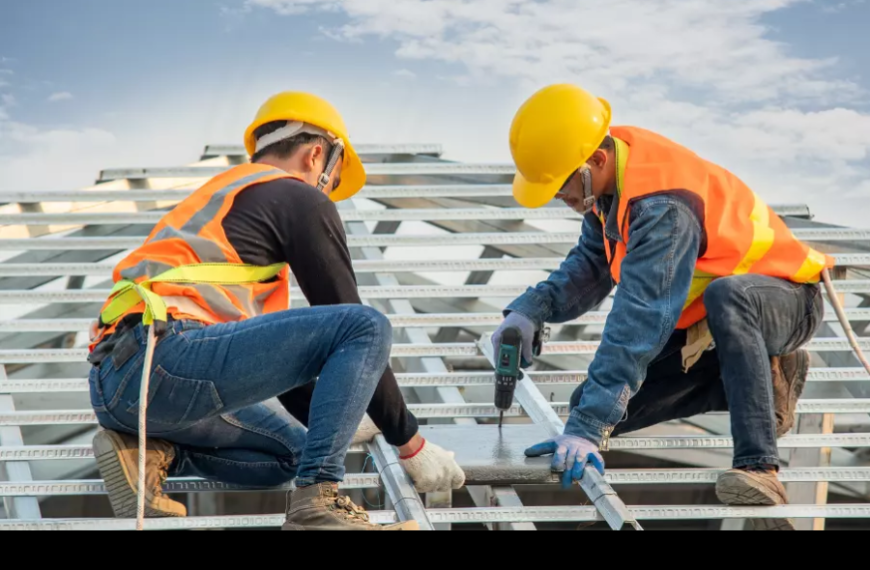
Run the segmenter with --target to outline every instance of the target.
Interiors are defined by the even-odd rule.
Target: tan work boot
[[[771,369],[773,384],[774,406],[777,425],[777,437],[781,437],[791,430],[795,422],[796,405],[804,389],[808,374],[810,359],[809,351],[800,349],[794,352],[778,357],[771,357]]]
[[[121,518],[135,518],[137,513],[138,461],[138,437],[107,430],[100,430],[93,440],[93,448],[100,472],[105,484],[115,516]],[[145,516],[151,518],[174,517],[183,517],[187,515],[186,506],[165,496],[162,488],[165,483],[168,469],[175,457],[174,447],[167,442],[148,439],[146,455]]]
[[[309,531],[332,530],[338,531],[393,530],[420,530],[417,521],[409,521],[387,526],[370,523],[368,514],[361,508],[356,506],[348,497],[338,495],[338,484],[329,482],[298,488],[289,495],[286,521],[282,527],[284,531],[303,530]]]
[[[745,469],[733,469],[721,474],[716,483],[716,493],[719,500],[726,505],[745,506],[771,506],[788,504],[787,494],[785,488],[778,479],[776,471],[772,469],[758,467]],[[795,530],[793,521],[788,519],[760,518],[751,520],[754,530],[773,530],[782,531]]]

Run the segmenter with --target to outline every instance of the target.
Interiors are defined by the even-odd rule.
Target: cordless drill
[[[531,362],[521,362],[522,350],[522,336],[520,330],[515,327],[508,327],[503,333],[501,337],[495,364],[495,391],[494,398],[496,407],[499,411],[499,428],[502,428],[504,413],[512,406],[514,394],[518,381],[523,379],[523,373],[520,366],[530,366]],[[541,331],[536,331],[533,340],[533,355],[537,356],[541,353],[542,341]]]

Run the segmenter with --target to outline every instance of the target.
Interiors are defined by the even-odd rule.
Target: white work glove
[[[402,466],[414,482],[417,491],[422,493],[437,492],[442,492],[461,488],[465,482],[465,474],[454,459],[455,454],[444,449],[424,439],[423,445],[419,451],[409,458],[404,459],[400,458],[400,462]]]
[[[380,434],[381,430],[377,427],[368,415],[366,414],[360,424],[352,439],[351,445],[358,445],[372,442],[376,435]]]

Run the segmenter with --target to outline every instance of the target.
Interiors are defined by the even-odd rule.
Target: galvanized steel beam
[[[443,343],[439,344],[393,344],[391,356],[395,358],[408,357],[412,358],[433,357],[471,357],[482,356],[475,343]],[[27,350],[0,350],[0,364],[14,364],[46,362],[84,362],[88,354],[88,349],[31,349]],[[544,346],[543,354],[556,355],[594,354],[601,343],[597,341],[582,342],[548,343]],[[810,341],[804,348],[816,352],[850,351],[848,340],[823,338]],[[863,350],[870,350],[870,339],[860,339],[859,344]]]
[[[28,497],[12,497],[2,499],[6,516],[12,519],[40,519],[42,515],[39,505],[36,499]],[[0,481],[6,481],[10,484],[29,484],[33,479],[29,463],[20,461],[5,461],[0,458]],[[22,446],[24,442],[20,428],[12,425],[5,426],[0,422],[0,446],[7,447]],[[16,412],[12,395],[0,394],[0,415]],[[0,366],[0,382],[7,380],[5,367]]]
[[[491,372],[462,372],[446,373],[396,373],[399,386],[407,388],[418,388],[491,386],[493,381]],[[0,382],[0,394],[53,393],[85,393],[89,391],[87,379],[68,378],[66,379],[47,379],[9,380]],[[807,382],[870,382],[870,376],[861,368],[819,368],[810,370]],[[584,370],[525,372],[526,376],[539,385],[578,385],[586,380],[588,373]]]
[[[371,155],[422,155],[439,156],[444,152],[441,144],[373,144],[363,143],[355,146],[355,150],[360,157]],[[247,158],[248,154],[244,146],[240,145],[206,145],[202,156],[213,157],[222,156],[243,157]]]
[[[18,426],[80,424],[96,424],[96,417],[92,410],[24,410],[26,411],[0,411],[0,426]],[[421,404],[408,404],[408,409],[420,419],[447,418],[499,418],[499,410],[493,405],[470,403],[423,403]],[[558,420],[560,416],[568,416],[570,412],[569,404],[564,402],[547,402],[546,408],[539,402],[532,402],[525,392],[536,388],[534,383],[523,384],[518,400],[523,399],[528,403],[513,406],[504,412],[505,417],[515,417],[530,416],[536,424],[544,425],[551,433],[550,424]],[[796,413],[807,414],[825,413],[832,414],[849,414],[870,413],[870,399],[850,399],[802,400],[797,403]]]
[[[33,203],[72,202],[76,203],[121,201],[134,202],[180,201],[193,193],[194,189],[117,190],[83,190],[32,192],[16,192],[0,193],[0,203]],[[458,198],[501,197],[512,197],[511,185],[501,184],[479,184],[467,185],[445,184],[433,185],[408,185],[366,186],[357,194],[357,198],[372,199],[436,198],[453,197]]]
[[[461,176],[474,175],[513,176],[516,169],[510,164],[474,164],[437,162],[427,163],[369,163],[364,166],[368,176],[434,176],[454,175]],[[230,169],[230,166],[195,166],[191,167],[122,168],[102,170],[98,182],[122,179],[137,180],[152,178],[210,178]]]
[[[458,327],[463,328],[488,328],[500,326],[504,318],[501,313],[425,313],[421,314],[387,314],[393,328],[433,327],[444,328]],[[83,332],[88,331],[93,319],[25,319],[0,321],[0,332]],[[605,311],[592,311],[576,319],[561,324],[564,325],[604,325],[609,312]],[[870,309],[847,309],[845,313],[851,321],[870,321]],[[832,311],[825,311],[824,322],[833,322],[838,319]]]
[[[677,520],[702,520],[736,518],[801,518],[854,519],[870,517],[870,505],[864,504],[818,505],[787,505],[768,507],[740,507],[695,505],[641,506],[630,507],[631,514],[638,520],[672,521]],[[604,520],[594,507],[527,507],[515,508],[494,507],[466,509],[431,509],[426,512],[431,523],[544,522],[592,522]],[[237,515],[231,516],[146,519],[144,529],[149,530],[173,530],[219,528],[264,528],[280,526],[286,517],[282,514],[272,515]],[[49,519],[30,521],[0,520],[0,530],[38,531],[111,530],[135,530],[136,521],[132,519]],[[396,514],[388,511],[373,511],[369,513],[372,523],[389,524],[397,522]]]
[[[381,475],[381,479],[399,520],[404,521],[415,520],[419,525],[421,530],[435,530],[427,515],[427,512],[412,482],[400,464],[398,454],[386,441],[382,435],[377,435],[373,443],[368,445],[368,449],[372,453],[377,469]]]
[[[610,439],[610,449],[622,451],[665,450],[706,450],[731,449],[733,445],[731,437],[707,436],[678,436],[634,437],[622,436]],[[36,461],[59,460],[80,460],[93,458],[92,446],[70,445],[44,445],[38,446],[0,447],[0,461]],[[826,447],[843,448],[870,448],[870,433],[854,434],[812,435],[790,435],[780,439],[777,445],[782,449],[796,449]],[[363,448],[350,448],[349,453],[364,453]]]
[[[580,214],[566,207],[557,206],[536,209],[516,208],[473,208],[346,210],[340,211],[343,221],[401,221],[488,220],[548,220],[557,219],[582,220]],[[50,225],[129,224],[156,224],[166,213],[159,211],[127,212],[86,212],[0,214],[0,224],[11,225]],[[815,230],[818,236],[838,236],[842,232],[855,232],[850,234],[857,237],[851,239],[869,239],[866,232],[859,230]],[[828,241],[832,238],[817,237]]]
[[[0,482],[0,497],[80,496],[97,495],[105,495],[107,492],[103,480],[69,480],[67,481]],[[296,486],[291,483],[275,488],[248,487],[215,481],[210,481],[197,478],[169,478],[163,488],[166,493],[241,492],[245,491],[268,492],[292,491]],[[360,474],[350,473],[345,475],[344,481],[339,483],[339,488],[343,490],[362,489],[375,489],[380,487],[381,479],[377,474]]]
[[[354,272],[361,273],[441,272],[482,271],[514,271],[551,270],[558,267],[563,260],[556,258],[516,258],[512,259],[425,260],[353,260]],[[71,275],[110,275],[113,269],[106,264],[94,264],[90,268],[85,264],[33,264],[12,264],[6,265],[0,264],[0,276],[11,275],[47,275],[52,276],[63,275],[69,270]],[[49,246],[45,250],[57,250],[64,249],[61,240],[37,240],[32,243]]]
[[[359,295],[364,299],[452,298],[516,297],[528,290],[526,285],[424,285],[420,286],[358,286]],[[62,303],[102,303],[108,298],[111,289],[86,289],[80,290],[46,291],[20,290],[0,290],[0,304],[39,304]],[[864,282],[864,287],[859,287],[856,281],[841,280],[836,284],[840,293],[849,290],[853,292],[863,291],[870,292],[870,282]],[[290,287],[291,296],[302,295],[302,291],[297,287]]]

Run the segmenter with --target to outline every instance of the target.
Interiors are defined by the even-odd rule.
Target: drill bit
[[[501,411],[499,413],[499,429],[501,429],[502,428],[504,413],[505,412]]]

